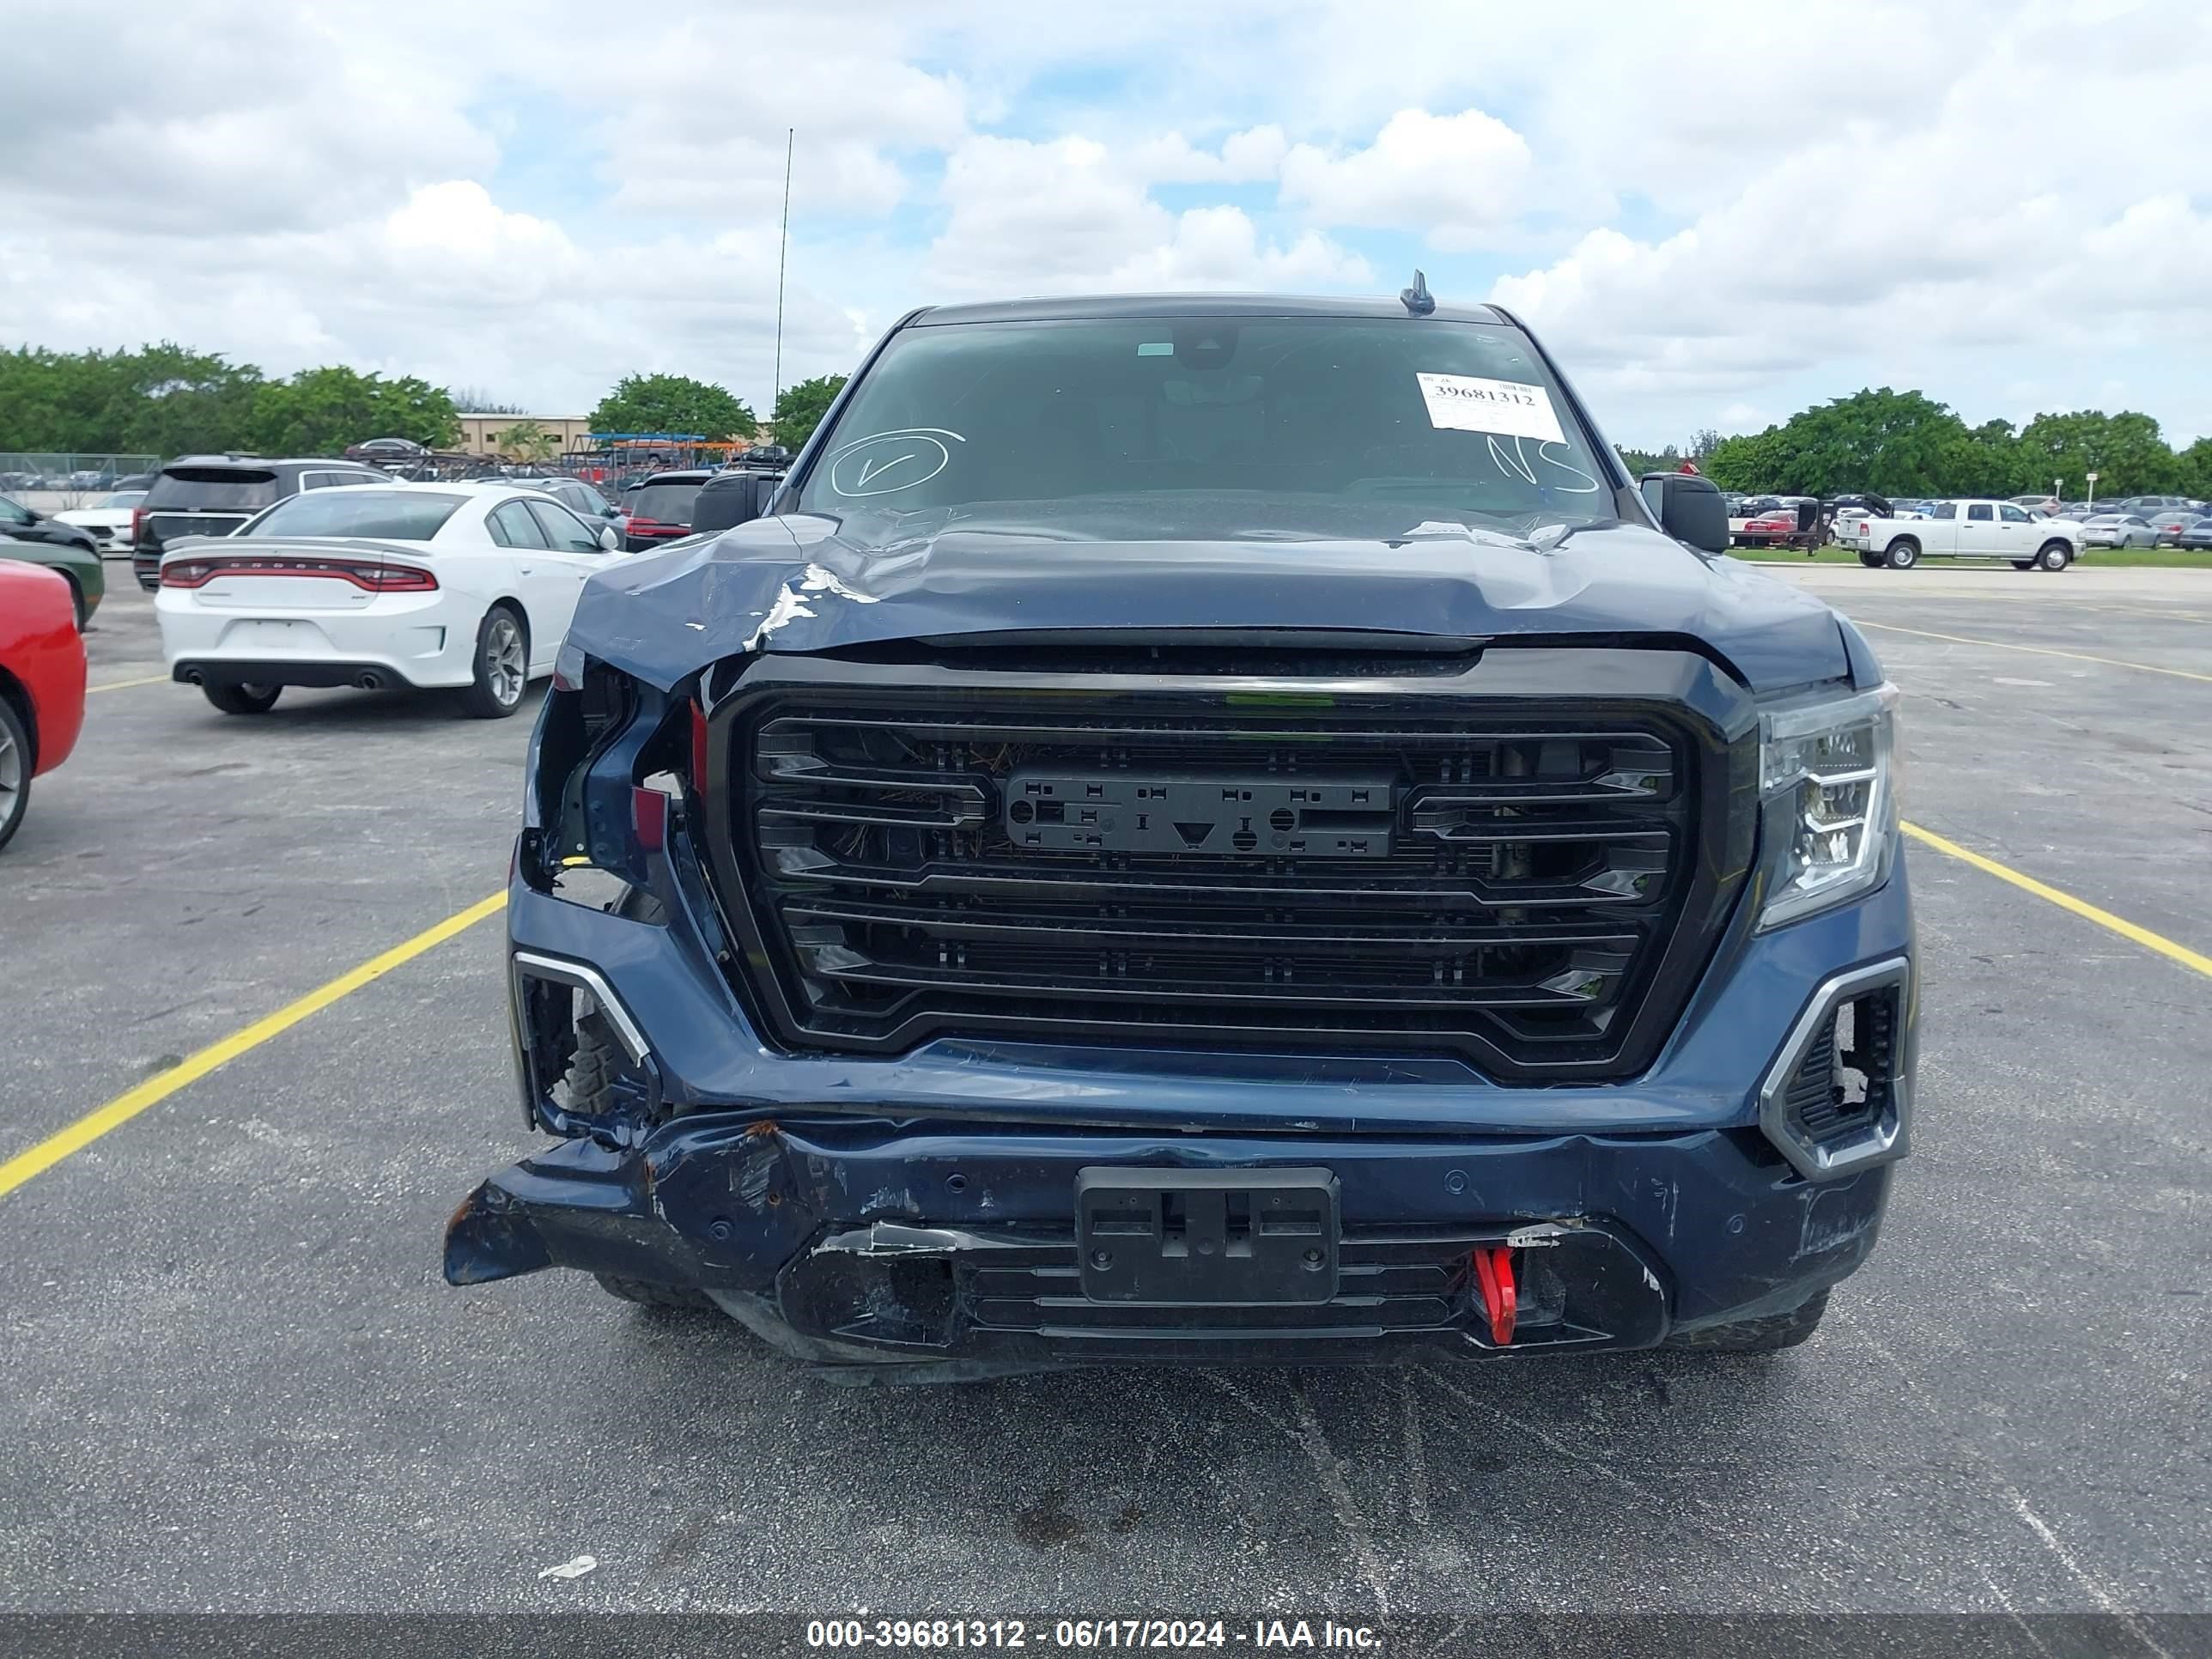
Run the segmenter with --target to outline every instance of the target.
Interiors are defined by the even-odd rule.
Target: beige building
[[[585,417],[483,414],[464,414],[459,417],[461,433],[458,447],[463,453],[489,456],[499,453],[496,435],[518,424],[533,422],[557,440],[560,452],[566,453],[592,449],[590,421]]]

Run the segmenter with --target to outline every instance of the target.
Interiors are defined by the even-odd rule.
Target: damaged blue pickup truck
[[[444,1272],[457,1285],[569,1267],[634,1303],[720,1308],[781,1352],[850,1380],[941,1381],[1120,1360],[1377,1361],[1684,1346],[1751,1352],[1800,1343],[1872,1248],[1910,1124],[1917,981],[1893,762],[1893,693],[1857,630],[1817,599],[1728,561],[1723,502],[1704,478],[1630,475],[1529,330],[1495,306],[1439,307],[1419,282],[1396,302],[1193,295],[1036,301],[917,311],[878,344],[758,520],[610,566],[586,588],[532,741],[507,951],[522,1112],[552,1143],[477,1188],[450,1224]]]

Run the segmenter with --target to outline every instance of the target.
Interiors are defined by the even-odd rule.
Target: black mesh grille
[[[963,687],[763,690],[727,722],[728,861],[753,980],[783,1037],[799,1046],[896,1050],[945,1032],[1328,1048],[1451,1049],[1498,1071],[1617,1065],[1686,909],[1710,917],[1717,859],[1700,860],[1700,793],[1714,770],[1680,715],[1623,705],[1522,708],[1426,687],[1419,694],[1224,690],[1194,678],[987,675]]]

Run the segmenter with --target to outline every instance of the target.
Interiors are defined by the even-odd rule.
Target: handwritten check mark
[[[878,465],[864,460],[857,487],[864,489],[872,479],[915,458],[914,453],[910,452],[889,461]]]

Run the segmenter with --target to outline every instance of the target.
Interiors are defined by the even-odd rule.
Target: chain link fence
[[[147,477],[160,465],[161,458],[149,454],[103,454],[0,451],[0,492],[41,511],[67,510],[86,506],[118,489],[143,488]]]

